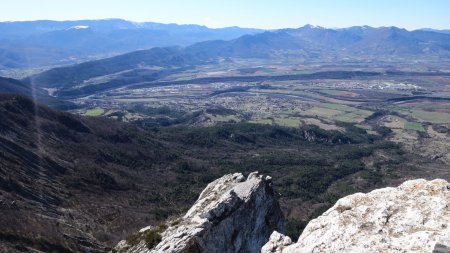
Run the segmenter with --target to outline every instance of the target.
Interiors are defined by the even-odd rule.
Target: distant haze
[[[450,1],[446,0],[363,0],[342,0],[338,1],[326,0],[276,0],[188,0],[127,0],[67,0],[63,1],[45,0],[2,0],[2,6],[0,10],[0,21],[49,20],[68,20],[91,19],[120,18],[135,21],[151,21],[165,23],[190,24],[197,24],[215,28],[233,26],[272,29],[302,26],[306,24],[311,24],[326,27],[346,27],[359,25],[382,26],[396,26],[411,30],[421,28],[450,29],[450,19],[448,15],[450,8]]]

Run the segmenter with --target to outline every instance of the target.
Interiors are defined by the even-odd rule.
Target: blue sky
[[[356,25],[387,26],[396,26],[411,29],[427,27],[442,29],[450,29],[450,0],[1,0],[0,9],[0,21],[35,20],[43,19],[60,20],[120,18],[135,21],[151,21],[165,23],[192,24],[200,24],[212,27],[239,26],[272,29],[290,27],[298,27],[308,24],[318,25],[326,27],[346,27]]]

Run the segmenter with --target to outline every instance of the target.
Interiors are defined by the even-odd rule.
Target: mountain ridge
[[[395,27],[384,27],[378,28],[366,27],[353,27],[341,29],[334,29],[318,28],[307,25],[296,29],[283,29],[271,32],[266,32],[254,35],[245,35],[239,38],[229,41],[200,42],[186,48],[195,51],[207,47],[212,44],[216,44],[216,54],[220,56],[244,56],[263,57],[270,53],[269,50],[286,49],[292,49],[310,51],[323,51],[323,53],[338,56],[333,54],[341,50],[347,50],[350,52],[344,52],[344,56],[357,56],[362,51],[364,55],[375,57],[379,60],[388,56],[392,53],[397,54],[401,56],[405,54],[412,54],[412,56],[427,55],[434,52],[426,49],[425,45],[419,43],[426,43],[434,47],[434,50],[442,49],[446,57],[449,57],[450,36],[446,34],[422,31],[409,31]],[[315,57],[307,52],[302,52],[299,54],[307,58],[314,59]],[[246,50],[237,51],[241,47]]]
[[[156,71],[149,71],[148,67],[156,66],[168,71],[181,71],[186,67],[192,67],[208,63],[220,64],[220,60],[239,58],[245,59],[252,58],[281,61],[294,59],[298,64],[306,64],[351,62],[370,63],[374,61],[391,64],[404,61],[421,61],[425,64],[429,61],[449,60],[450,56],[450,34],[439,33],[424,31],[410,31],[394,27],[371,28],[367,27],[353,27],[339,30],[306,26],[296,29],[286,29],[274,31],[267,31],[253,35],[245,35],[233,40],[216,40],[200,42],[187,47],[159,48],[137,51],[109,58],[49,70],[29,77],[26,82],[35,81],[39,87],[56,88],[63,90],[68,89],[67,94],[78,94],[87,95],[101,87],[105,88],[118,87],[140,82],[151,82],[163,77],[164,73]],[[110,81],[97,84],[96,87],[78,87],[88,85],[89,78],[104,77]],[[134,79],[130,79],[120,71],[129,71],[133,73],[148,72],[145,74],[136,74]],[[117,78],[109,79],[111,74],[117,74]]]
[[[98,58],[102,58],[127,52],[161,46],[184,46],[208,39],[232,39],[245,34],[262,32],[258,29],[234,27],[218,28],[209,28],[205,26],[191,25],[164,24],[152,22],[139,23],[118,19],[103,20],[52,21],[48,20],[34,21],[0,22],[0,69],[20,68],[39,67],[65,65]]]

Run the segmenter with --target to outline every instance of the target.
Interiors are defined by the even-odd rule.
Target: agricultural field
[[[450,89],[447,82],[449,78],[445,75],[441,78],[434,76],[423,76],[417,77],[406,74],[368,76],[363,74],[359,77],[346,78],[346,72],[337,72],[336,77],[322,78],[320,74],[315,74],[314,78],[302,78],[302,76],[320,72],[311,68],[301,70],[298,65],[286,66],[273,64],[264,66],[263,62],[254,61],[256,67],[248,67],[249,61],[241,63],[237,60],[232,63],[225,62],[221,65],[201,66],[181,72],[176,72],[163,77],[160,82],[142,83],[99,92],[92,95],[73,99],[76,104],[89,109],[78,109],[77,112],[91,116],[104,116],[148,126],[210,126],[239,123],[250,123],[297,128],[308,125],[313,125],[325,130],[345,131],[341,124],[352,124],[368,134],[378,135],[381,128],[390,140],[403,144],[411,150],[418,150],[418,146],[423,148],[422,155],[433,156],[434,149],[447,148],[445,144],[450,133]],[[446,155],[437,158],[447,161]],[[436,143],[432,148],[425,143]]]
[[[100,116],[104,114],[105,110],[99,107],[96,108],[90,109],[89,109],[85,111],[84,115],[89,116]]]

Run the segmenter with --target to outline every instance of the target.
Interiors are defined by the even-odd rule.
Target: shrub
[[[307,221],[299,220],[298,220],[294,218],[287,221],[286,226],[286,235],[290,237],[293,241],[296,241],[300,235],[301,233],[308,223]]]
[[[141,236],[141,234],[139,233],[134,233],[136,234],[132,234],[126,238],[126,241],[128,245],[134,246],[138,244],[140,240]]]
[[[161,242],[162,238],[160,233],[160,229],[156,229],[156,230],[151,229],[144,232],[144,237],[145,243],[148,249],[152,249],[154,247],[160,242]]]

